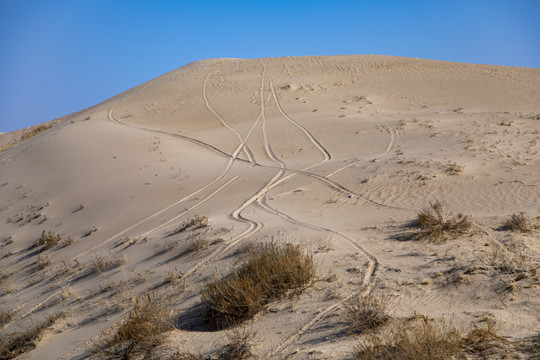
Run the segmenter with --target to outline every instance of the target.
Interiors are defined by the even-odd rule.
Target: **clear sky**
[[[185,1],[147,0],[0,0],[0,132],[11,131],[53,119],[94,105],[132,87],[196,60],[223,57],[248,58],[314,55],[379,54],[463,62],[540,68],[540,0],[534,0],[347,0],[270,0]]]

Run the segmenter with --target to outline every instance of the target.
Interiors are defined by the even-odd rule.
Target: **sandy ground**
[[[238,248],[248,243],[275,239],[301,244],[317,262],[318,280],[301,296],[273,303],[249,325],[256,333],[254,352],[258,358],[323,359],[350,359],[357,337],[347,334],[342,307],[351,297],[371,292],[390,296],[392,313],[399,318],[421,313],[467,330],[489,316],[501,335],[509,339],[523,338],[540,332],[540,232],[523,233],[500,230],[507,216],[521,211],[531,218],[540,216],[540,69],[465,64],[381,56],[341,56],[242,60],[222,59],[199,61],[175,70],[79,113],[61,119],[55,126],[0,153],[0,309],[14,315],[2,328],[2,334],[17,332],[51,314],[64,314],[23,359],[82,359],[97,336],[117,323],[130,311],[135,297],[151,293],[169,304],[177,328],[169,333],[163,351],[193,351],[208,356],[227,341],[228,330],[211,332],[201,319],[200,289],[217,274],[226,272],[238,262]],[[474,225],[468,234],[441,244],[402,240],[419,211],[435,200],[445,201],[449,210],[469,215]],[[73,242],[40,252],[31,246],[43,231],[52,231]],[[168,236],[176,227],[197,215],[209,217],[210,228]],[[197,239],[209,240],[207,248],[191,252],[185,250]],[[182,274],[182,286],[163,284],[170,273]],[[109,269],[96,271],[95,264],[108,259],[116,263]]]

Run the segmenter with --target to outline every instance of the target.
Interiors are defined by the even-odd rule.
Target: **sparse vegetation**
[[[8,311],[0,310],[0,327],[1,327],[10,322],[13,317],[14,313],[13,311]]]
[[[515,213],[508,217],[502,227],[503,230],[519,231],[520,232],[527,233],[532,232],[535,227],[532,221],[525,213],[521,212],[519,213]]]
[[[208,308],[208,319],[217,329],[232,325],[253,317],[257,313],[269,302],[283,296],[290,290],[295,290],[298,294],[309,285],[315,276],[315,269],[312,256],[305,254],[299,246],[290,243],[282,244],[273,241],[257,245],[248,255],[244,263],[227,275],[208,284],[202,292],[202,301]]]
[[[436,242],[443,241],[450,237],[454,238],[467,232],[471,228],[471,223],[468,219],[468,216],[459,213],[454,216],[445,213],[444,206],[440,201],[430,202],[430,207],[420,212],[414,224],[422,230],[412,237],[418,239],[423,239]]]
[[[50,259],[45,255],[39,255],[37,259],[36,263],[39,269],[43,269],[48,266],[52,263]]]
[[[0,146],[0,152],[11,148],[17,144],[34,136],[54,126],[51,124],[47,125],[43,124],[26,132],[24,132],[21,136],[19,140],[16,140],[6,144]]]
[[[489,353],[501,355],[510,350],[509,342],[496,334],[493,324],[488,318],[484,319],[488,327],[484,329],[476,327],[465,334],[452,327],[439,326],[430,321],[424,316],[416,316],[412,323],[396,322],[387,336],[373,335],[367,338],[354,349],[354,353],[357,359],[368,360],[432,360],[467,359],[471,356],[483,358]]]
[[[434,360],[463,359],[463,353],[461,349],[461,338],[459,332],[455,329],[444,329],[434,325],[425,318],[420,324],[416,323],[410,327],[400,326],[396,326],[391,333],[390,339],[384,339],[380,336],[376,335],[371,336],[368,341],[361,343],[354,349],[354,353],[357,359],[368,360]]]
[[[59,234],[54,234],[53,232],[49,231],[46,233],[44,230],[41,235],[38,239],[34,241],[33,246],[34,247],[38,247],[43,245],[42,250],[46,250],[51,248],[57,245],[62,239],[61,235]]]
[[[168,309],[163,305],[158,303],[156,299],[149,294],[144,300],[137,299],[133,309],[127,317],[115,328],[113,333],[105,332],[100,340],[95,343],[91,351],[94,358],[103,359],[130,359],[138,355],[146,354],[153,348],[161,344],[164,336],[160,335],[171,328],[169,319],[170,315]]]
[[[252,345],[251,343],[256,333],[243,326],[242,330],[238,329],[239,328],[233,330],[232,334],[229,335],[229,342],[222,350],[219,355],[220,360],[221,359],[240,360],[247,359],[253,356],[252,351]]]
[[[88,264],[88,269],[89,273],[99,273],[110,270],[126,263],[127,260],[125,256],[117,254],[114,256],[109,253],[105,253],[100,255],[96,255]]]
[[[38,325],[31,327],[23,332],[11,334],[5,337],[0,337],[0,360],[13,359],[35,348],[40,340],[44,331],[49,327],[55,323],[59,316],[55,315],[51,315]]]
[[[204,228],[209,226],[207,216],[203,216],[195,215],[194,218],[185,221],[174,230],[170,235],[174,235],[185,231],[189,229],[194,230]]]
[[[357,296],[348,301],[345,305],[345,313],[346,321],[349,326],[349,331],[353,333],[363,333],[376,330],[388,322],[390,318],[387,309],[388,298],[383,296],[376,297],[370,294],[363,296]]]

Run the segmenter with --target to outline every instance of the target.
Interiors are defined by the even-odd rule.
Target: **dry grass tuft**
[[[480,358],[495,358],[491,356],[507,357],[502,355],[512,353],[512,346],[508,341],[497,335],[492,322],[488,318],[484,319],[487,325],[486,329],[475,328],[465,334],[452,327],[443,327],[435,325],[424,316],[418,316],[410,325],[403,322],[396,322],[390,332],[384,337],[377,335],[372,335],[362,342],[353,350],[357,359],[368,360],[436,360]]]
[[[388,322],[390,318],[387,309],[388,297],[381,296],[377,297],[370,294],[365,296],[358,296],[348,301],[345,305],[345,313],[346,321],[349,326],[349,331],[353,333],[363,333],[376,330]]]
[[[97,255],[89,262],[87,271],[90,273],[99,273],[107,271],[117,267],[126,263],[128,258],[123,254],[117,254],[114,256],[109,253],[105,253],[100,255]]]
[[[290,290],[295,290],[298,294],[309,285],[315,276],[315,269],[312,256],[305,254],[299,246],[288,243],[282,244],[272,241],[255,246],[254,250],[248,254],[243,264],[229,274],[207,285],[202,292],[202,301],[208,308],[208,320],[218,328],[223,328],[253,317],[268,303],[283,296]]]
[[[528,233],[533,231],[535,227],[532,221],[525,213],[521,212],[517,213],[511,215],[505,222],[502,227],[503,230],[519,231],[524,233]]]
[[[0,152],[11,148],[17,144],[34,136],[54,126],[52,125],[41,125],[37,127],[22,134],[20,139],[11,142],[0,146]]]
[[[34,241],[33,246],[34,247],[38,247],[43,245],[42,250],[46,250],[51,248],[57,245],[62,239],[62,238],[59,234],[55,234],[51,231],[47,232],[43,231],[40,237]]]
[[[467,232],[471,228],[471,223],[468,219],[468,216],[458,213],[455,217],[450,214],[446,214],[443,203],[436,201],[432,203],[430,201],[430,207],[425,209],[419,213],[415,223],[416,226],[420,227],[421,231],[413,237],[417,239],[423,239],[435,242],[443,241],[450,237],[455,238]]]
[[[157,303],[156,299],[148,295],[144,301],[137,299],[133,309],[126,319],[119,324],[112,335],[107,332],[103,334],[102,339],[96,342],[91,350],[91,354],[94,358],[103,359],[130,359],[141,355],[148,354],[151,349],[161,344],[163,340],[162,333],[172,328],[170,321],[170,315],[168,310],[162,305]]]
[[[185,221],[174,230],[169,236],[171,236],[185,231],[189,229],[194,230],[205,228],[209,226],[208,222],[208,218],[207,216],[203,216],[195,215],[195,217],[191,219]]]
[[[242,330],[238,329],[234,329],[232,333],[229,336],[229,343],[224,346],[223,350],[219,353],[219,358],[222,359],[240,360],[247,359],[253,356],[251,343],[257,332],[254,332],[250,329],[243,327]]]
[[[13,359],[21,355],[30,351],[36,347],[41,338],[44,331],[53,324],[55,323],[60,316],[51,315],[41,323],[35,326],[33,326],[23,332],[11,334],[7,336],[0,337],[0,360]]]
[[[6,324],[10,322],[13,317],[14,313],[13,311],[8,311],[0,310],[0,327],[2,327]]]
[[[454,329],[445,329],[437,327],[424,318],[424,322],[416,323],[410,327],[399,326],[394,329],[391,334],[391,339],[385,340],[379,336],[371,336],[369,340],[355,347],[354,352],[356,359],[369,360],[434,360],[463,359],[463,353],[461,349],[461,338],[459,332]]]

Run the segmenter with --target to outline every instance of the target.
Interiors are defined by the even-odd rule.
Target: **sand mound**
[[[370,293],[389,297],[392,327],[416,313],[466,330],[493,321],[499,334],[512,341],[535,334],[539,326],[540,300],[539,183],[540,69],[477,65],[381,56],[338,56],[241,60],[217,59],[195,62],[132,89],[95,106],[51,123],[50,127],[21,139],[28,130],[1,135],[17,141],[0,153],[0,312],[4,337],[48,319],[36,348],[29,351],[27,358],[77,358],[86,354],[104,330],[111,329],[150,297],[171,311],[174,329],[160,335],[161,345],[150,349],[156,359],[180,350],[208,356],[228,348],[234,329],[211,331],[199,295],[211,280],[242,262],[253,243],[271,240],[297,244],[315,260],[318,279],[298,295],[271,302],[246,327],[254,332],[252,352],[258,357],[307,359],[350,358],[359,339],[349,335],[343,309],[350,299]],[[438,199],[445,206],[442,216],[467,215],[468,229],[432,240],[418,235],[414,222],[420,212]],[[528,231],[512,231],[503,225],[510,215],[523,212]],[[506,352],[526,351],[511,342],[504,346]]]

